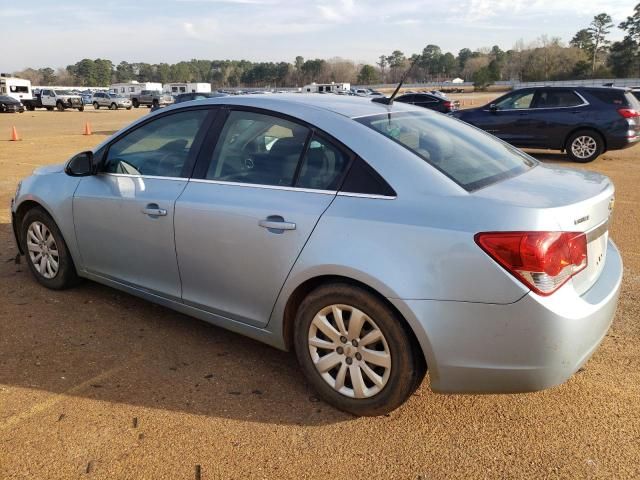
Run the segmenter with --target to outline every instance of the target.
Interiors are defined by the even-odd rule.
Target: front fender
[[[16,220],[15,228],[19,231],[17,214],[21,211],[26,202],[34,202],[43,208],[53,219],[60,230],[73,260],[77,270],[82,270],[82,264],[80,252],[77,244],[73,220],[73,194],[82,178],[69,176],[63,173],[44,175],[33,175],[23,180],[19,193],[12,205],[12,215]]]

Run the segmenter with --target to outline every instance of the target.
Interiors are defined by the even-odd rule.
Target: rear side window
[[[213,180],[277,186],[292,186],[298,164],[304,150],[310,130],[305,127],[278,117],[245,111],[232,111],[229,115],[216,145],[210,165],[205,178]]]
[[[572,107],[584,104],[582,99],[573,91],[569,90],[541,90],[538,95],[535,105],[535,108],[551,108]]]
[[[296,187],[303,188],[330,190],[337,190],[343,174],[349,162],[350,157],[340,149],[327,140],[321,137],[316,134],[312,137],[300,168],[297,180]]]
[[[359,118],[358,121],[389,139],[403,146],[443,173],[466,190],[471,191],[510,177],[520,174],[536,166],[537,162],[531,157],[483,132],[454,119],[421,112],[399,112],[388,114],[383,114]]]
[[[606,89],[602,88],[600,89],[587,90],[589,93],[601,101],[606,103],[611,104],[618,106],[628,106],[629,104],[628,100],[625,95],[625,91],[612,88],[613,89]]]

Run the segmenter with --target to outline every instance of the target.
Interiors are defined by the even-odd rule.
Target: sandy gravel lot
[[[612,233],[624,256],[625,276],[619,309],[612,329],[591,361],[566,384],[544,392],[504,396],[436,395],[429,390],[428,379],[406,405],[387,417],[358,419],[339,412],[316,399],[296,365],[294,356],[88,281],[76,289],[56,293],[37,286],[23,262],[16,265],[8,205],[18,180],[40,165],[63,162],[71,154],[94,145],[147,110],[115,111],[38,112],[0,116],[0,411],[0,479],[98,478],[102,479],[327,478],[369,479],[518,478],[640,478],[640,148],[608,153],[586,168],[610,175],[618,190]],[[543,153],[537,156],[548,163],[565,164],[563,155]],[[23,141],[8,142],[11,126],[16,125]],[[91,122],[95,135],[81,136],[85,121]]]

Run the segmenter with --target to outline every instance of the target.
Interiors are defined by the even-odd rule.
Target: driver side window
[[[193,110],[164,116],[150,122],[131,132],[111,145],[108,151],[103,171],[108,173],[170,177],[181,177],[183,168],[189,155],[192,144],[208,112],[207,110]]]

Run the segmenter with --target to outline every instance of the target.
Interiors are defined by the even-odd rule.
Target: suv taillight
[[[617,110],[618,114],[624,118],[636,118],[640,117],[640,112],[634,109],[630,108],[621,108]]]
[[[487,232],[475,234],[475,241],[484,251],[503,267],[527,286],[537,293],[544,296],[552,294],[571,278],[587,266],[587,245],[586,234],[579,232]]]
[[[449,101],[445,101],[443,104],[444,107],[450,110],[453,109],[454,105],[453,102]]]

